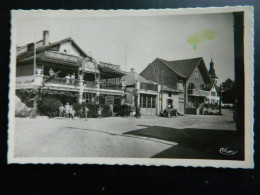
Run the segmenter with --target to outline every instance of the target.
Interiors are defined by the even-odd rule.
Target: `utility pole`
[[[34,58],[33,65],[33,74],[36,74],[36,44],[34,41],[34,56],[33,60]]]
[[[222,115],[222,86],[220,83],[219,93],[220,97],[219,110],[219,115]]]
[[[163,110],[163,104],[162,106],[163,102],[163,69],[161,72],[161,100],[160,98],[161,104],[161,113]]]
[[[37,113],[37,98],[38,100],[37,94],[37,90],[35,90],[35,96],[33,102],[33,112],[31,114],[31,118],[35,118]],[[33,62],[33,76],[35,76],[37,72],[36,71],[37,66],[36,65],[36,43],[34,40],[34,47]]]
[[[127,58],[127,43],[125,43],[125,70],[126,72],[126,68],[127,64],[126,66]]]

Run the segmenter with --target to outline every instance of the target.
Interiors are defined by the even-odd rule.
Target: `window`
[[[212,91],[211,92],[211,96],[216,96],[216,92]]]
[[[183,90],[183,80],[178,80],[178,90]]]
[[[141,93],[140,98],[141,103],[140,101],[140,107],[143,108],[143,95]]]
[[[83,67],[82,65],[82,70],[86,71],[87,72],[96,72],[96,67],[94,63],[90,61],[85,61]]]
[[[156,97],[154,95],[152,98],[152,108],[155,108],[156,106],[155,101]]]
[[[200,89],[202,90],[206,89],[205,88],[204,84],[200,84]]]
[[[189,88],[191,89],[195,89],[195,84],[191,82],[189,84]]]
[[[146,108],[147,104],[147,96],[143,95],[143,108]]]
[[[154,69],[154,74],[157,74],[157,69]]]
[[[67,53],[67,51],[68,50],[64,49],[64,53]]]
[[[151,108],[151,99],[152,97],[151,96],[147,96],[147,108]]]
[[[88,93],[84,93],[84,97],[85,95],[84,99],[85,99],[87,104],[91,104],[93,99],[95,96],[95,94]]]
[[[195,69],[195,77],[198,78],[199,78],[199,76],[198,69]]]
[[[169,92],[168,97],[171,97],[171,93],[170,94]]]

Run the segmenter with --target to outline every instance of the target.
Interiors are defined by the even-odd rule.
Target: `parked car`
[[[173,116],[178,117],[178,113],[177,109],[169,108],[165,109],[162,113],[161,111],[160,116],[165,117],[169,117],[169,118]]]

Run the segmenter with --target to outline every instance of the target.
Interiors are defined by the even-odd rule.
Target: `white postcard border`
[[[30,163],[35,164],[41,163],[46,164],[95,164],[118,165],[139,165],[160,166],[164,165],[169,166],[176,166],[211,167],[247,168],[254,168],[253,155],[253,105],[254,105],[253,98],[254,93],[253,89],[254,83],[253,37],[254,33],[253,26],[253,6],[238,6],[236,7],[221,7],[199,8],[172,9],[132,10],[100,10],[96,11],[92,10],[41,10],[12,10],[11,29],[10,72],[9,89],[9,111],[8,115],[9,119],[8,128],[8,164],[18,163],[19,164],[26,164]],[[14,143],[15,113],[15,93],[16,51],[16,36],[15,25],[17,17],[26,17],[34,15],[47,16],[71,17],[73,12],[73,17],[80,17],[85,16],[92,17],[97,17],[134,16],[148,16],[171,15],[196,14],[216,13],[239,12],[244,10],[244,26],[246,27],[244,33],[244,37],[245,83],[245,161],[229,160],[209,160],[187,159],[166,159],[144,158],[83,158],[85,157],[73,158],[14,158]]]

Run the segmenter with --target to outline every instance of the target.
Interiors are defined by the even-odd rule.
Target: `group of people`
[[[82,108],[80,110],[78,115],[77,115],[75,110],[74,110],[72,105],[68,105],[70,104],[68,102],[65,106],[61,105],[59,108],[59,117],[63,117],[70,118],[74,119],[75,117],[76,116],[82,118],[86,117],[85,118],[87,121],[88,113],[89,110],[86,105],[84,109],[84,114]]]
[[[76,111],[74,110],[72,105],[68,105],[70,104],[68,102],[65,106],[61,105],[59,108],[59,117],[73,118],[72,119],[75,117]]]
[[[67,74],[69,75],[65,76],[66,82],[66,84],[75,84],[75,73],[71,74],[73,75]]]
[[[76,77],[75,73],[71,74],[72,75],[69,74],[63,78],[67,79],[66,80],[66,84],[75,84],[75,81]],[[49,73],[50,77],[51,76],[55,75],[55,73],[52,68],[50,68]]]
[[[61,105],[59,108],[59,117],[63,117],[70,118],[74,119],[76,117],[88,119],[88,114],[89,110],[87,106],[83,106],[85,107],[79,109],[78,113],[77,114],[72,105],[68,105],[70,104],[68,103],[67,102],[65,106]],[[100,118],[102,117],[102,113],[103,109],[100,105],[97,110],[98,118]],[[109,110],[110,116],[114,117],[113,106],[113,104],[110,104],[109,106]]]

